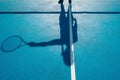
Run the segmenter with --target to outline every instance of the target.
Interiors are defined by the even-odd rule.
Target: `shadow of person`
[[[30,42],[29,45],[31,47],[35,47],[39,46],[43,47],[48,46],[61,45],[61,53],[63,57],[64,63],[68,66],[72,65],[71,64],[70,59],[70,39],[69,35],[70,37],[69,32],[69,16],[68,12],[66,16],[66,14],[63,3],[60,4],[61,9],[60,16],[59,15],[59,20],[60,34],[60,38],[58,39],[54,39],[50,41],[46,42],[40,42],[38,43],[34,42]],[[77,42],[78,39],[77,34],[77,22],[75,18],[74,19],[72,14],[72,24],[73,38],[73,43]]]

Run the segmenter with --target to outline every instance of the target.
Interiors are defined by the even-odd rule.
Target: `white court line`
[[[70,57],[71,67],[70,65],[71,69],[71,80],[76,80],[75,66],[74,55],[74,48],[73,41],[73,37],[72,24],[72,19],[71,6],[72,8],[71,3],[69,3],[69,8],[68,6],[69,10],[69,29],[70,35],[69,33],[70,39]]]

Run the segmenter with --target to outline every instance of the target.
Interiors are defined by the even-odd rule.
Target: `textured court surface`
[[[73,16],[77,21],[77,31],[78,41],[74,44],[75,52],[75,58],[76,76],[76,80],[120,80],[120,24],[120,14],[81,14],[77,13],[79,14],[73,14]],[[8,37],[12,35],[20,35],[26,41],[31,41],[39,43],[42,42],[48,42],[52,40],[55,40],[60,38],[60,28],[62,19],[60,19],[60,16],[61,8],[59,4],[58,5],[56,0],[50,1],[52,0],[46,0],[42,1],[36,0],[0,0],[0,12],[24,12],[28,11],[35,12],[40,12],[36,14],[0,14],[0,44]],[[10,53],[7,53],[0,51],[0,80],[70,80],[70,66],[66,65],[65,61],[61,53],[62,53],[61,45],[55,44],[57,45],[39,46],[35,47],[25,46],[18,49]],[[82,1],[78,0],[74,0],[72,4],[72,11],[76,12],[85,11],[91,11],[116,12],[120,12],[120,0],[86,0]],[[65,1],[64,6],[66,13],[68,10],[68,5],[67,1]],[[63,27],[66,24],[62,24]],[[46,13],[41,13],[44,12]]]

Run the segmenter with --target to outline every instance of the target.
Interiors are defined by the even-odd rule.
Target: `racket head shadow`
[[[18,35],[14,35],[12,36],[11,36],[7,38],[2,42],[1,46],[1,50],[4,52],[10,52],[14,51],[20,47],[24,45],[21,43],[25,42],[24,43],[26,42]]]

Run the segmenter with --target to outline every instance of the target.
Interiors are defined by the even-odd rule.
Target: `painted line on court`
[[[75,66],[74,55],[74,49],[73,38],[72,25],[72,15],[71,6],[72,6],[70,2],[68,6],[70,7],[68,7],[69,9],[69,29],[70,35],[69,33],[70,39],[70,57],[71,67],[70,65],[71,71],[71,80],[76,80]]]

